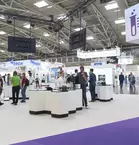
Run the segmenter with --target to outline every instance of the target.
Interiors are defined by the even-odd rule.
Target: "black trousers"
[[[39,88],[39,81],[36,81],[36,88]]]
[[[81,84],[82,94],[82,102],[83,106],[87,106],[86,107],[88,106],[87,102],[86,91],[86,84]]]
[[[15,86],[17,87],[12,87],[12,95],[13,103],[17,104],[18,102],[20,89],[20,86]]]
[[[123,93],[123,83],[120,83],[120,93]]]
[[[0,88],[0,104],[2,100],[1,99],[1,95],[3,90],[4,89]]]
[[[95,86],[90,86],[90,91],[91,97],[91,101],[95,101],[96,99],[96,95]]]

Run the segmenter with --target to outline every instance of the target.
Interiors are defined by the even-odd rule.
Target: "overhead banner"
[[[11,60],[11,61],[6,62],[0,65],[0,67],[7,68],[16,67],[29,66],[37,66],[37,67],[41,65],[41,61],[39,60],[27,60],[15,61]]]
[[[133,64],[134,57],[132,56],[122,56],[118,58],[118,64],[124,65]]]
[[[115,47],[117,48],[107,50],[103,50],[97,51],[86,52],[78,50],[77,53],[77,57],[83,59],[96,58],[100,58],[111,57],[120,56],[121,52],[120,54],[120,48],[119,47]]]
[[[136,5],[135,5],[125,10],[125,14],[126,28],[126,42],[132,43],[139,44],[139,4],[138,4]]]

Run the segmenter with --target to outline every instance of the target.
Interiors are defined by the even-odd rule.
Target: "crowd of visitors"
[[[28,75],[27,77],[25,73],[21,74],[18,74],[15,70],[12,77],[8,74],[2,77],[0,74],[0,106],[3,105],[1,97],[3,91],[3,87],[5,83],[7,86],[12,85],[12,103],[13,105],[17,105],[18,103],[20,90],[21,92],[22,98],[21,103],[25,103],[26,101],[26,95],[27,87],[32,85],[35,84],[36,88],[40,88],[40,80],[42,84],[46,82],[46,77],[47,76],[43,75],[41,81],[38,74],[36,74],[36,78],[35,79],[30,71],[28,71]],[[57,82],[58,87],[62,87],[66,81],[67,84],[71,82],[73,83],[73,89],[77,88],[76,87],[76,85],[80,85],[80,87],[82,90],[82,103],[87,109],[88,105],[87,96],[86,97],[87,88],[88,86],[90,93],[91,97],[91,101],[89,102],[95,102],[96,100],[96,80],[97,82],[96,76],[93,69],[90,69],[89,76],[85,71],[83,66],[80,67],[80,72],[76,69],[74,74],[72,75],[67,75],[67,78],[65,82],[65,79],[63,70],[60,70],[59,74],[56,80]],[[127,82],[129,81],[129,85],[130,93],[132,94],[136,92],[136,88],[135,85],[136,81],[135,77],[132,72],[131,72],[128,77],[123,75],[123,73],[120,74],[119,77],[120,93],[123,93],[123,85],[128,83]]]

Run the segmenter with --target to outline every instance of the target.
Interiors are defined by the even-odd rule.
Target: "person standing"
[[[136,92],[136,88],[135,85],[136,81],[135,77],[132,73],[132,71],[129,76],[130,89],[130,93],[133,94],[137,93]]]
[[[34,79],[31,72],[29,72],[29,77],[28,78],[30,87],[31,86],[32,86],[34,82]]]
[[[7,77],[7,85],[10,86],[10,74],[8,74]]]
[[[6,83],[6,73],[3,77],[4,83]]]
[[[126,74],[125,79],[125,84],[127,85],[128,78]]]
[[[36,84],[36,88],[39,88],[40,87],[39,82],[39,77],[37,73],[36,75],[36,79],[35,80]]]
[[[80,72],[78,74],[79,82],[81,86],[82,92],[82,99],[83,103],[82,101],[83,107],[84,105],[87,109],[88,106],[86,93],[86,89],[88,78],[88,76],[86,72],[84,72],[84,68],[82,65],[80,68]]]
[[[25,103],[26,101],[26,92],[27,88],[29,85],[29,80],[27,78],[25,73],[23,73],[22,80],[22,84],[21,82],[22,87],[21,91],[22,99],[21,103]]]
[[[125,80],[123,73],[122,75],[122,71],[121,74],[119,76],[120,88],[120,93],[123,93],[123,88],[124,78]]]
[[[1,97],[3,89],[3,80],[1,74],[0,76],[0,106],[1,106],[5,103],[2,103],[2,97]]]
[[[93,72],[95,71],[92,69],[90,69],[90,74],[89,81],[90,85],[89,85],[91,97],[91,101],[89,102],[95,102],[96,100],[96,92],[95,94],[96,90],[95,92],[96,84],[96,76]]]
[[[16,71],[13,72],[13,77],[11,78],[12,88],[12,98],[13,102],[12,103],[13,105],[17,105],[18,103],[19,96],[20,88],[20,77],[18,76]]]
[[[76,89],[76,85],[80,84],[79,83],[78,74],[78,69],[75,69],[75,74],[72,75],[73,80],[72,78],[73,82],[73,89],[75,90]]]
[[[43,83],[47,82],[46,81],[46,77],[43,73],[42,82]]]
[[[59,75],[59,77],[56,81],[56,86],[58,89],[66,84],[66,82],[63,76],[63,72],[60,72]]]

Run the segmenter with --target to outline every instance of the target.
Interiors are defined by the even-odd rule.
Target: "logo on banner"
[[[19,66],[17,65],[23,65],[23,62],[18,62],[10,61],[11,64]]]
[[[93,66],[100,66],[104,64],[101,62],[97,62],[93,64],[95,65]]]
[[[40,65],[40,62],[35,61],[31,60],[30,61],[31,63],[35,65]]]
[[[136,36],[137,34],[137,29],[139,29],[139,17],[136,13],[136,12],[135,8],[131,13],[130,19],[131,29],[131,34],[132,36]]]

